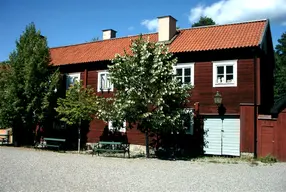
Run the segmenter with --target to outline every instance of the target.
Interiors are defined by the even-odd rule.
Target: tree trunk
[[[150,157],[149,148],[149,135],[148,128],[145,133],[145,137],[146,141],[145,139],[146,149],[146,158],[149,158]]]
[[[14,147],[19,147],[19,143],[18,138],[17,129],[16,131],[14,127],[12,131],[13,131],[12,135],[13,133],[13,143]]]
[[[80,121],[78,129],[78,153],[80,153],[80,149],[81,135],[81,121]]]
[[[18,132],[21,131],[22,128],[18,126],[18,123],[14,123],[12,127],[13,140],[13,144],[15,147],[19,147],[21,145],[20,136],[21,134]]]

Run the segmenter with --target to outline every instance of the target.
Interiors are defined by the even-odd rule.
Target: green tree
[[[91,42],[99,41],[99,37],[95,37],[91,39]]]
[[[9,111],[9,107],[8,107],[6,102],[7,102],[9,94],[8,89],[9,91],[9,78],[11,75],[11,70],[10,66],[3,62],[0,66],[0,106],[0,128],[10,127],[9,126],[9,119],[10,119],[8,111]]]
[[[100,40],[99,37],[94,37],[89,41],[85,41],[88,42],[95,42]]]
[[[184,112],[183,107],[190,96],[191,85],[181,85],[178,80],[174,77],[173,70],[173,66],[177,63],[177,59],[169,52],[167,47],[164,44],[154,43],[140,37],[132,42],[131,48],[132,54],[117,55],[112,62],[114,65],[109,66],[110,78],[116,89],[115,95],[109,115],[106,114],[102,116],[107,117],[119,127],[123,124],[123,121],[127,121],[130,129],[136,123],[139,130],[146,134],[146,156],[149,157],[149,133],[167,132],[184,129],[183,128],[181,116]]]
[[[2,61],[1,63],[0,61],[0,65],[9,65],[9,61]]]
[[[276,60],[275,69],[275,92],[275,100],[279,99],[281,96],[285,96],[286,94],[286,33],[283,33],[280,39],[278,39],[278,43],[275,48],[275,56]]]
[[[68,89],[66,93],[66,97],[64,98],[59,98],[57,102],[58,106],[56,110],[61,118],[61,120],[65,122],[69,125],[78,125],[78,152],[80,151],[81,125],[82,121],[91,121],[94,117],[95,112],[96,114],[97,108],[97,107],[100,103],[100,101],[96,95],[94,89],[90,87],[84,88],[79,82],[75,82],[75,84]]]
[[[33,141],[33,134],[35,125],[42,122],[51,111],[53,107],[49,101],[56,96],[55,88],[58,88],[59,73],[57,70],[53,72],[50,66],[50,56],[46,38],[41,35],[39,30],[37,32],[35,25],[32,23],[27,26],[25,31],[16,42],[16,49],[10,54],[9,63],[10,68],[1,74],[1,82],[6,81],[7,86],[1,87],[1,91],[3,94],[1,99],[0,120],[2,125],[8,126],[13,128],[13,137],[15,146],[24,142],[30,145]]]
[[[204,17],[201,16],[198,22],[193,23],[192,26],[193,27],[205,26],[210,25],[216,25],[215,21],[211,18],[206,16]]]

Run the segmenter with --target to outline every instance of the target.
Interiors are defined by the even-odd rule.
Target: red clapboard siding
[[[223,99],[223,103],[226,109],[226,113],[232,113],[239,114],[240,103],[253,103],[254,93],[254,84],[253,59],[242,59],[238,60],[237,69],[237,76],[238,80],[237,87],[213,87],[213,83],[212,62],[196,62],[195,65],[194,89],[192,90],[192,94],[191,99],[192,103],[196,102],[200,102],[200,113],[217,113],[217,107],[214,103],[213,98],[216,92],[219,91],[222,95]]]
[[[241,152],[253,153],[254,151],[254,105],[242,105],[240,108],[240,147]]]

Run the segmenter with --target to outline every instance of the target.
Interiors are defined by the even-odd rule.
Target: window
[[[237,86],[237,60],[230,60],[228,61],[219,61],[213,62],[213,87],[233,87]]]
[[[176,76],[176,77],[182,84],[186,84],[191,83],[189,84],[194,85],[194,63],[184,63],[182,64],[178,64],[175,66],[174,67],[174,72]]]
[[[120,127],[114,127],[111,120],[110,122],[109,120],[108,125],[109,130],[113,131],[126,132],[126,121],[124,121],[122,126]]]
[[[54,121],[53,124],[53,129],[60,130],[65,130],[66,128],[66,123],[62,121]]]
[[[194,129],[194,110],[190,108],[186,108],[185,111],[185,113],[182,118],[183,118],[182,120],[184,128],[186,132],[186,134],[188,134],[193,135]]]
[[[79,83],[80,79],[80,73],[69,73],[71,74],[66,74],[66,89],[68,89],[71,85],[75,85],[74,84],[77,80]]]
[[[109,73],[107,72],[99,72],[98,75],[98,92],[101,91],[113,91],[113,86],[110,81],[109,77]]]

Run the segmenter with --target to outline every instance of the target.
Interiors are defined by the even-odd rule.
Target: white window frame
[[[102,74],[105,74],[105,76],[110,73],[107,71],[101,71],[99,72],[98,73],[98,80],[97,87],[97,91],[100,92],[102,91],[101,88],[101,78],[100,78]],[[113,84],[111,84],[110,87],[109,91],[113,91]],[[103,92],[107,92],[108,90],[109,89],[104,89],[103,88]]]
[[[118,129],[117,130],[117,131],[125,133],[126,131],[126,121],[123,122],[123,127]],[[108,124],[108,128],[110,131],[114,131],[115,129],[112,125],[112,121],[109,121]]]
[[[225,60],[223,61],[213,61],[213,87],[237,87],[237,60]],[[233,66],[233,78],[234,82],[229,83],[225,82],[221,83],[217,83],[217,67],[220,66],[224,66],[224,79],[226,79],[226,66]]]
[[[191,122],[190,121],[190,126],[189,128],[185,127],[184,126],[185,132],[185,133],[189,135],[193,135],[194,133],[194,109],[192,108],[185,108],[184,111],[185,109],[185,113],[191,116],[190,118]]]
[[[173,66],[174,73],[176,76],[176,69],[181,69],[190,68],[191,70],[191,85],[194,86],[194,75],[195,77],[194,63],[178,63],[177,65]],[[184,79],[185,75],[184,74],[185,70],[182,70],[182,80],[183,80],[182,84],[186,84],[184,83]]]
[[[67,83],[69,83],[68,80],[69,77],[74,78],[75,76],[78,80],[78,83],[81,79],[80,80],[81,76],[81,73],[79,72],[75,72],[77,73],[67,73],[66,76],[66,88],[67,90],[70,86],[71,85]]]

